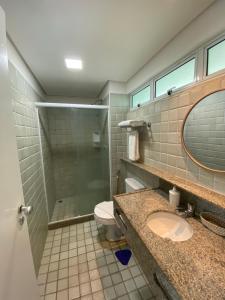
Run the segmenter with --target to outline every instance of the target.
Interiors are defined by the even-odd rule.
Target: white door
[[[21,226],[18,221],[18,207],[24,203],[19,168],[19,163],[17,154],[15,132],[12,111],[8,78],[8,61],[6,47],[6,39],[5,16],[3,11],[0,6],[0,300],[36,300],[40,299],[34,269],[30,245],[26,220]]]

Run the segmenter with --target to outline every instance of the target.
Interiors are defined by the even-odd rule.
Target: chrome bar
[[[52,108],[75,108],[92,109],[108,109],[108,106],[106,105],[99,105],[83,104],[65,103],[56,103],[40,102],[36,102],[35,105],[38,109],[39,107]]]

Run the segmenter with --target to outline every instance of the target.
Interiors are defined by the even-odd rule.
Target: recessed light
[[[67,59],[66,57],[65,61],[66,67],[69,69],[76,69],[81,70],[83,67],[82,61],[81,60],[73,59]]]

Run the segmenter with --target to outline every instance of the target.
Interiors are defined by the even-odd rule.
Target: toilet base
[[[118,241],[124,239],[124,237],[120,229],[116,224],[114,225],[104,225],[106,232],[106,239],[109,241]]]

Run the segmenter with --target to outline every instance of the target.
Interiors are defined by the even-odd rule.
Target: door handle
[[[21,205],[18,210],[18,216],[19,214],[18,221],[21,226],[22,224],[23,226],[23,224],[25,220],[25,216],[29,216],[32,212],[33,208],[32,206],[27,206]]]
[[[19,208],[19,213],[21,213],[22,215],[22,213],[27,216],[31,214],[33,209],[33,207],[31,206],[27,206],[21,205]]]
[[[119,226],[120,228],[123,233],[124,234],[125,234],[127,230],[127,226],[123,219],[123,218],[118,209],[115,209],[114,212],[115,218],[118,224],[118,228]]]

